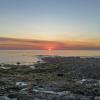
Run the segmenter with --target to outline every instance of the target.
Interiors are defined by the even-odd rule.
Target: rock
[[[100,100],[100,96],[96,96],[95,98],[94,96],[94,100]]]
[[[30,66],[31,69],[35,70],[36,69],[35,66]]]
[[[11,99],[6,96],[0,96],[0,100],[19,100],[17,98],[13,98]]]
[[[6,70],[11,68],[12,67],[7,67],[4,66],[0,67],[0,68]]]
[[[16,86],[23,87],[27,86],[28,84],[25,82],[16,82]]]

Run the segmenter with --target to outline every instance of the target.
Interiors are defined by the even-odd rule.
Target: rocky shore
[[[0,64],[0,100],[100,100],[100,58],[96,58],[90,57],[90,58],[70,57],[66,57],[40,56],[41,60],[42,61],[39,61],[33,65],[22,65],[19,63],[16,64],[18,65]]]

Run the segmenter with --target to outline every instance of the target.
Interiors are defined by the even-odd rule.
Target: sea
[[[33,64],[39,60],[40,59],[36,56],[38,55],[43,55],[58,56],[69,56],[67,57],[71,56],[75,56],[86,57],[100,57],[100,50],[0,50],[0,63],[11,64],[16,64],[17,62],[21,62],[20,63],[25,65],[29,64]]]

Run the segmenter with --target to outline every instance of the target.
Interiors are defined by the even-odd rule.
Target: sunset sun
[[[53,50],[51,49],[53,48],[48,48],[49,51]]]

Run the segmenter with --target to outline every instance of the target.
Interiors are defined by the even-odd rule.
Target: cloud
[[[62,45],[64,44],[59,42],[53,41],[48,41],[38,40],[24,39],[9,38],[0,38],[0,49],[47,49],[49,48],[56,49],[58,48]]]
[[[37,49],[41,50],[45,50],[50,48],[51,49],[57,50],[55,49],[64,50],[70,50],[68,49],[77,50],[75,49],[84,50],[89,50],[87,49],[92,50],[100,50],[100,41],[98,40],[87,40],[73,41],[75,40],[71,41],[62,42],[56,41],[47,41],[39,40],[25,39],[9,38],[0,37],[0,49],[30,49],[37,50]]]

